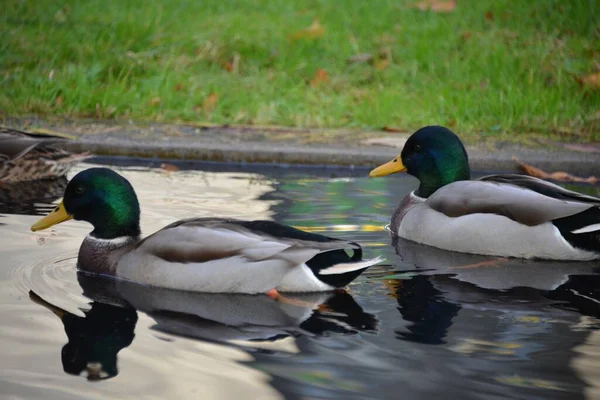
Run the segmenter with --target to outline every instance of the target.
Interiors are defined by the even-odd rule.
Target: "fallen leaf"
[[[328,74],[326,70],[321,68],[316,71],[315,75],[311,81],[311,86],[316,87],[322,84],[327,82],[329,78],[328,79]]]
[[[492,22],[494,20],[494,16],[492,12],[491,11],[487,11],[485,14],[485,19],[490,22]]]
[[[424,11],[430,11],[440,13],[444,12],[445,13],[454,11],[457,5],[456,0],[422,0],[422,1],[409,5],[410,8],[415,8]]]
[[[239,63],[240,59],[240,55],[236,52],[233,56],[231,61],[230,62],[226,62],[222,65],[227,71],[232,72],[234,73],[238,71]]]
[[[175,87],[175,91],[177,91],[178,92],[183,90],[184,89],[184,85],[182,83],[178,83]]]
[[[595,90],[600,89],[600,72],[596,72],[596,73],[591,74],[581,77],[575,76],[575,80],[579,83],[582,88],[586,87],[590,89],[594,89]]]
[[[350,63],[365,63],[370,62],[374,58],[373,54],[369,53],[361,53],[355,55],[348,58],[347,62]]]
[[[166,163],[162,163],[160,167],[162,169],[168,172],[175,172],[180,170],[181,169],[177,166],[172,164]]]
[[[405,132],[405,131],[399,128],[389,126],[385,126],[381,129],[384,131],[389,132]]]
[[[391,64],[391,60],[388,58],[382,58],[384,59],[379,59],[374,61],[374,65],[375,69],[380,70],[380,71],[385,69]]]
[[[215,93],[210,93],[204,100],[202,106],[202,110],[208,113],[212,112],[216,108],[219,99],[217,94]]]
[[[520,168],[525,174],[542,179],[549,179],[557,181],[568,182],[579,182],[593,184],[600,182],[600,178],[592,176],[585,178],[580,177],[569,174],[563,171],[560,171],[549,173],[524,162],[520,161],[518,158],[514,157],[513,158],[518,164]]]
[[[161,102],[161,98],[158,96],[154,96],[156,97],[151,98],[148,103],[151,106],[155,106],[160,104]]]
[[[64,99],[62,95],[58,95],[55,100],[55,105],[59,107],[63,105]]]
[[[460,37],[461,37],[462,40],[468,40],[472,38],[472,32],[470,31],[466,31],[462,33]]]
[[[66,22],[67,20],[68,8],[65,7],[65,8],[60,9],[55,13],[54,18],[55,22],[62,24]]]
[[[315,18],[312,23],[309,27],[301,30],[291,35],[291,38],[295,40],[302,39],[315,39],[319,38],[323,36],[325,32],[325,28],[322,26],[317,18]]]

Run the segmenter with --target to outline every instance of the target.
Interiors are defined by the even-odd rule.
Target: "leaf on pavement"
[[[585,178],[580,177],[569,174],[566,172],[560,171],[549,173],[531,165],[521,161],[515,157],[512,158],[518,163],[520,168],[525,174],[542,179],[549,179],[557,181],[568,182],[577,182],[595,184],[600,182],[600,180],[598,177],[592,176]]]

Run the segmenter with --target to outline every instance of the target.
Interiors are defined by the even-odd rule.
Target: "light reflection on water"
[[[212,165],[202,171],[188,170],[172,173],[139,167],[118,168],[135,186],[142,206],[142,231],[150,233],[179,218],[210,215],[251,219],[270,219],[366,244],[366,257],[383,255],[388,261],[371,269],[351,285],[348,293],[294,296],[295,303],[283,305],[262,297],[205,295],[150,289],[78,275],[74,268],[76,251],[90,226],[81,222],[68,222],[48,231],[33,234],[28,229],[38,214],[48,209],[52,191],[0,192],[0,234],[3,246],[0,271],[0,343],[4,354],[0,361],[0,389],[3,395],[25,398],[251,398],[310,398],[321,397],[372,398],[423,398],[442,395],[447,398],[574,398],[598,395],[599,340],[598,263],[537,263],[449,253],[401,241],[393,245],[383,228],[400,199],[416,185],[411,177],[370,180],[360,171],[257,168],[252,170]],[[588,193],[598,195],[597,188],[577,186]]]

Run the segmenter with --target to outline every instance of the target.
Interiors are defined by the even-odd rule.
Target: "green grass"
[[[137,0],[4,0],[0,21],[0,108],[6,116],[31,115],[229,123],[272,124],[292,126],[380,128],[387,125],[411,130],[430,123],[449,125],[458,132],[507,137],[515,133],[565,134],[581,141],[600,140],[600,91],[582,89],[574,77],[588,75],[600,67],[600,0],[460,0],[454,13],[425,12],[408,7],[411,1],[389,0],[352,1],[348,0]],[[347,63],[351,56],[362,53],[378,54],[383,51],[393,55],[390,66],[381,70],[368,63]],[[325,30],[323,37],[292,39],[294,33],[309,26],[316,16]],[[314,88],[310,83],[318,69],[326,69],[329,80]],[[230,73],[223,65],[239,55],[239,70]],[[202,107],[211,93],[218,95],[218,102]]]

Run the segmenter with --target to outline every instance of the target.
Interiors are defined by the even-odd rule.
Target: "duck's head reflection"
[[[30,291],[30,298],[56,314],[62,320],[69,342],[63,347],[62,359],[65,372],[78,375],[87,370],[87,378],[93,380],[110,378],[117,375],[117,353],[132,343],[138,310],[155,319],[156,324],[150,328],[167,334],[243,347],[250,346],[254,342],[274,342],[290,336],[304,335],[315,336],[329,334],[354,334],[360,331],[371,332],[378,330],[378,319],[373,315],[365,312],[347,292],[284,295],[277,300],[263,295],[206,294],[151,288],[115,280],[80,274],[78,278],[86,296],[94,300],[91,309],[85,312],[85,317],[76,316],[49,303]]]
[[[45,307],[61,319],[68,339],[61,352],[63,368],[66,373],[79,376],[84,372],[88,380],[99,380],[111,378],[118,374],[117,361],[118,352],[131,344],[134,338],[134,330],[137,320],[137,314],[134,309],[121,307],[92,301],[90,310],[84,311],[85,317],[81,317],[68,312],[47,302],[31,290],[29,294],[31,300]]]

